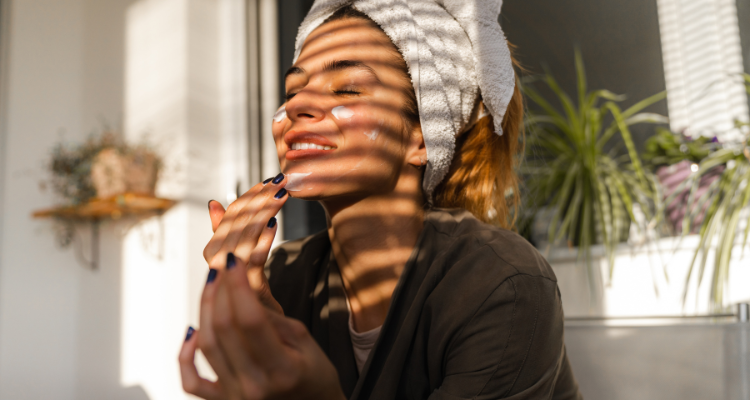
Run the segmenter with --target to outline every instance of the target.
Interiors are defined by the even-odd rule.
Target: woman
[[[225,210],[216,202],[208,202],[214,235],[203,253],[211,268],[201,301],[200,332],[190,328],[179,358],[185,391],[206,399],[497,399],[571,399],[580,398],[563,346],[561,301],[552,269],[533,247],[511,231],[490,225],[511,226],[512,210],[517,200],[517,183],[513,170],[522,119],[522,99],[515,82],[508,49],[497,22],[500,1],[432,0],[317,1],[299,31],[296,62],[286,75],[287,100],[274,118],[273,132],[283,173],[255,186]],[[277,228],[275,216],[289,195],[322,203],[328,215],[328,230],[279,247],[265,263]],[[215,383],[199,377],[192,358],[199,347],[219,377]]]

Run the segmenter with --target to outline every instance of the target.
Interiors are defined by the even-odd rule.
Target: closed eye
[[[360,92],[353,90],[337,90],[333,92],[338,95],[356,95],[360,94]]]
[[[287,93],[285,96],[286,101],[288,101],[296,95],[298,93]]]

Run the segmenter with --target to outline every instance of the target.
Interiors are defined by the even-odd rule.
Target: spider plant
[[[549,243],[554,244],[566,239],[569,246],[578,246],[579,260],[584,259],[591,275],[591,246],[600,243],[604,245],[610,276],[614,265],[614,254],[617,244],[626,239],[631,221],[636,221],[634,206],[638,204],[646,217],[655,221],[658,215],[655,208],[660,204],[655,178],[643,168],[629,129],[632,125],[640,123],[665,123],[666,117],[641,111],[666,97],[664,92],[647,98],[624,110],[617,104],[625,98],[606,90],[588,91],[585,70],[580,51],[575,52],[575,61],[577,80],[577,95],[574,99],[563,91],[550,73],[526,81],[522,87],[526,97],[534,105],[528,113],[527,126],[528,130],[526,160],[520,169],[526,181],[528,211],[535,215],[543,207],[551,208],[553,214],[548,230]],[[559,103],[561,110],[553,106],[532,84],[540,81],[549,88]]]
[[[729,145],[712,153],[701,162],[697,172],[690,178],[691,192],[688,202],[688,210],[693,203],[697,204],[696,210],[700,210],[707,201],[709,205],[699,231],[699,244],[694,254],[689,270],[683,295],[683,303],[686,298],[694,267],[698,266],[698,288],[704,279],[710,249],[715,245],[713,270],[711,272],[710,308],[715,312],[723,309],[725,286],[729,278],[729,267],[738,234],[742,234],[741,245],[744,253],[750,231],[750,215],[743,213],[750,213],[750,133],[747,133],[742,144]],[[721,165],[726,166],[719,179],[704,193],[699,195],[696,190],[701,177]],[[683,235],[690,233],[690,224],[696,213],[685,214],[683,222]],[[748,94],[750,94],[750,75],[743,76]],[[737,127],[741,129],[750,125],[746,123],[737,122]],[[742,232],[741,223],[744,218],[745,224],[744,232]]]

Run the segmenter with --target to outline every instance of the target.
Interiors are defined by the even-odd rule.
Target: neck
[[[329,226],[328,231],[334,256],[339,267],[351,307],[355,330],[362,332],[382,325],[388,311],[393,291],[413,250],[423,226],[424,217],[422,192],[418,189],[422,178],[412,173],[401,178],[392,192],[381,195],[373,195],[343,204],[331,202],[322,202],[329,215]]]

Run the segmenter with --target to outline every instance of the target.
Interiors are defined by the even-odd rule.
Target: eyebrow
[[[336,60],[334,61],[328,62],[324,65],[323,72],[333,72],[342,71],[348,69],[360,69],[368,72],[379,82],[381,82],[373,68],[361,61],[353,60]],[[308,73],[302,68],[294,66],[288,69],[284,76],[284,79],[292,75],[300,75]]]

